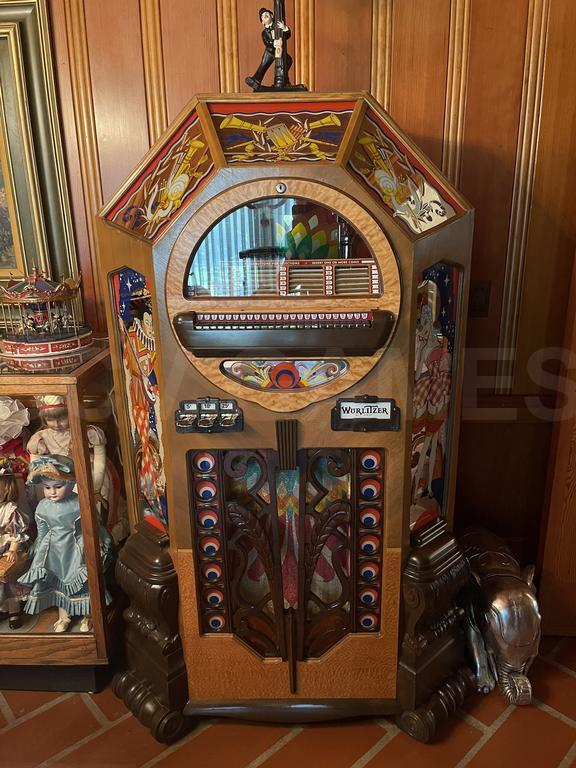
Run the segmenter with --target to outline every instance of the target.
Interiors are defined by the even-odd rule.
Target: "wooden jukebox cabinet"
[[[122,426],[134,509],[167,527],[180,590],[180,628],[188,679],[187,715],[224,714],[302,718],[303,710],[325,714],[397,710],[403,571],[410,554],[410,534],[452,514],[464,322],[473,218],[469,205],[369,96],[358,94],[324,96],[307,94],[199,97],[175,121],[100,215],[99,232],[119,392],[124,391]],[[431,632],[442,633],[442,619]]]

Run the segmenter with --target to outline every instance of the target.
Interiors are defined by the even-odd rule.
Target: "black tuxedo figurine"
[[[276,15],[270,10],[263,7],[259,9],[259,17],[263,27],[262,38],[264,45],[264,51],[260,65],[252,77],[246,77],[245,81],[254,91],[263,90],[306,90],[306,86],[291,86],[288,73],[292,65],[292,57],[287,53],[285,42],[291,35],[291,31],[283,20],[275,20],[284,18],[283,7],[285,3],[275,0],[275,9],[278,8]],[[275,64],[274,83],[272,87],[262,86],[262,81],[267,71],[273,63]]]

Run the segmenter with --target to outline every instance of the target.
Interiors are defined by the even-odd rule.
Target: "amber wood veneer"
[[[289,690],[288,665],[280,660],[263,660],[230,636],[206,636],[198,638],[198,614],[194,578],[193,555],[191,551],[179,550],[178,563],[181,598],[181,613],[183,646],[188,669],[195,669],[194,674],[189,676],[189,695],[192,700],[274,699],[286,696]],[[382,633],[372,636],[349,635],[321,659],[298,662],[298,688],[297,699],[365,698],[394,699],[396,695],[397,642],[401,560],[399,549],[389,549],[384,554],[385,580]],[[212,672],[217,666],[220,670],[215,680]]]
[[[263,180],[229,188],[201,209],[175,243],[171,253],[165,290],[168,312],[171,318],[191,310],[206,312],[251,312],[298,311],[298,305],[308,306],[306,298],[293,297],[272,299],[267,297],[187,299],[183,297],[182,275],[186,274],[191,254],[207,230],[228,211],[239,206],[246,200],[276,195],[277,179]],[[397,263],[389,243],[375,220],[351,198],[311,180],[293,178],[291,173],[286,196],[318,200],[347,219],[357,231],[361,232],[379,266],[383,295],[378,298],[327,298],[314,300],[314,311],[366,311],[377,309],[389,311],[397,318],[400,306],[400,283]],[[299,410],[312,402],[334,396],[364,377],[379,360],[386,346],[370,357],[349,358],[349,371],[331,384],[318,388],[289,393],[254,391],[233,382],[220,371],[220,359],[199,358],[183,348],[184,353],[195,367],[209,380],[240,398],[257,402],[274,411]],[[239,348],[238,355],[244,357],[243,351]]]

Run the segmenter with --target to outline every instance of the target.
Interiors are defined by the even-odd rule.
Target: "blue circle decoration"
[[[379,567],[377,563],[371,562],[367,562],[362,564],[360,568],[360,572],[361,578],[367,581],[370,581],[376,578],[379,573]]]
[[[221,545],[219,539],[213,536],[206,536],[201,539],[200,544],[200,548],[203,553],[210,556],[216,554],[220,549]]]
[[[363,526],[367,528],[374,528],[379,524],[381,517],[379,510],[369,507],[360,510],[360,520]]]
[[[206,563],[202,568],[202,574],[206,580],[213,582],[221,578],[222,574],[222,569],[220,565],[216,563]]]
[[[378,551],[379,545],[379,539],[372,535],[367,535],[360,538],[360,547],[361,551],[365,554],[373,554]]]
[[[371,588],[367,588],[362,590],[359,594],[359,598],[361,603],[366,606],[369,607],[376,605],[379,595],[377,590]]]
[[[211,606],[216,607],[220,606],[224,600],[224,596],[221,590],[213,589],[206,592],[205,596],[206,600]]]
[[[360,457],[360,463],[363,469],[367,471],[372,471],[377,470],[380,466],[381,459],[379,453],[374,450],[367,450],[362,453]]]
[[[208,620],[208,625],[212,631],[219,631],[224,627],[225,623],[225,619],[223,615],[219,614],[213,614]]]
[[[361,482],[360,487],[360,495],[365,499],[375,499],[380,495],[381,491],[381,485],[379,481],[374,479],[366,479]]]
[[[199,525],[203,528],[212,528],[217,525],[218,521],[218,514],[216,510],[212,509],[201,510],[198,515],[198,519]]]
[[[216,485],[212,482],[208,480],[202,480],[196,484],[196,493],[199,498],[205,501],[208,501],[214,498],[217,494],[217,489]]]
[[[216,463],[216,460],[213,454],[207,452],[197,453],[194,459],[194,464],[197,470],[202,473],[206,473],[211,471],[214,467]]]
[[[270,380],[277,389],[290,389],[297,388],[300,382],[300,374],[297,367],[292,362],[283,362],[274,366],[270,372]]]
[[[370,613],[364,613],[359,616],[359,622],[362,629],[367,630],[371,630],[375,628],[377,624],[377,617]]]

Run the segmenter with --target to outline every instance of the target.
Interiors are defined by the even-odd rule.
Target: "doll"
[[[28,442],[28,449],[31,461],[46,455],[72,456],[72,447],[68,413],[65,396],[60,395],[47,395],[35,397],[42,421],[42,427],[32,435]],[[107,458],[105,433],[99,427],[89,424],[86,428],[87,439],[90,451],[93,486],[98,510],[103,516],[110,532],[115,525],[123,531],[122,522],[118,520],[119,478],[114,466]],[[122,537],[122,531],[118,536]]]
[[[21,614],[21,601],[28,591],[17,580],[27,562],[26,552],[29,541],[29,518],[17,507],[19,493],[11,462],[4,457],[0,457],[0,621],[8,617],[10,630],[22,627]]]
[[[52,607],[58,607],[58,618],[54,624],[54,632],[61,633],[67,631],[73,617],[80,616],[80,632],[90,632],[92,627],[87,568],[84,553],[84,540],[81,524],[79,499],[73,489],[75,485],[75,476],[73,463],[67,456],[42,456],[31,463],[26,484],[42,485],[44,497],[38,504],[35,515],[38,533],[33,549],[33,558],[28,571],[18,581],[31,589],[23,609],[29,614],[35,614]],[[113,547],[111,538],[104,527],[100,525],[99,534],[102,568],[105,574],[113,562]],[[112,601],[109,592],[105,590],[106,605]]]
[[[29,432],[26,428],[30,421],[28,409],[18,400],[7,396],[0,396],[0,456],[10,460],[12,473],[25,479],[29,460],[29,455],[27,449],[27,441],[29,437]]]

